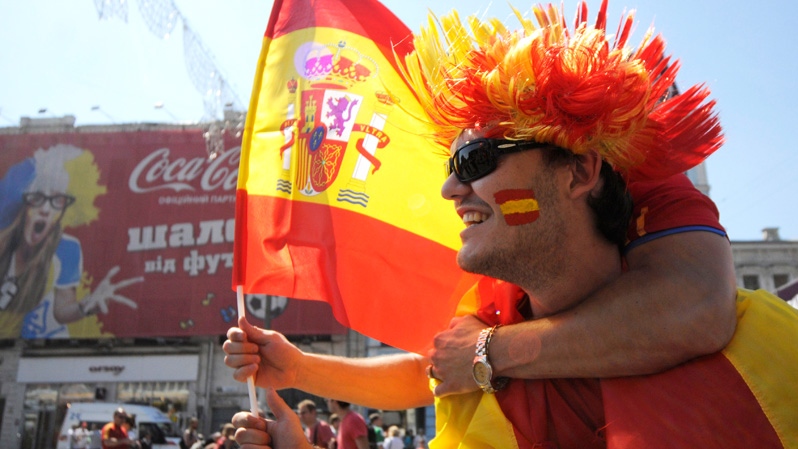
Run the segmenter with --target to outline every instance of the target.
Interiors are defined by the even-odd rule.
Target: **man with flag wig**
[[[440,131],[433,125],[401,72],[404,57],[414,49],[411,31],[377,0],[276,0],[265,34],[243,140],[237,191],[233,286],[242,292],[326,301],[341,324],[392,346],[423,355],[436,343],[432,356],[443,383],[436,388],[436,395],[473,390],[468,359],[481,322],[465,317],[447,331],[462,296],[479,276],[464,273],[455,262],[463,224],[440,196],[438,174],[450,141],[439,147],[433,141]],[[712,202],[682,176],[634,200],[641,211],[629,233],[637,245],[627,256],[629,272],[573,309],[548,319],[524,322],[517,328],[542,344],[524,377],[633,375],[653,372],[725,347],[734,331],[734,272],[730,249]],[[653,240],[663,231],[671,235]],[[686,231],[711,230],[719,234]]]
[[[596,292],[627,275],[618,248],[629,220],[628,192],[636,200],[632,235],[674,239],[656,232],[696,222],[687,234],[708,235],[707,252],[717,243],[717,216],[688,201],[686,220],[662,221],[661,210],[681,210],[670,204],[686,192],[681,174],[721,146],[720,128],[706,90],[698,86],[663,101],[679,66],[665,57],[663,39],[648,34],[637,50],[626,46],[633,20],[626,16],[613,43],[606,39],[606,1],[595,25],[588,23],[584,4],[571,31],[556,8],[534,8],[538,26],[522,18],[523,31],[510,32],[499,22],[470,18],[468,30],[454,13],[440,18],[444,40],[434,25],[416,38],[416,52],[406,59],[406,75],[441,141],[453,142],[442,196],[452,201],[465,225],[457,261],[463,269],[488,276],[462,299],[461,313],[475,313],[483,321],[467,361],[475,382],[470,391],[436,398],[437,435],[430,447],[614,447],[796,447],[798,398],[787,377],[798,367],[798,353],[779,343],[793,341],[798,332],[797,312],[765,292],[740,290],[736,293],[737,331],[724,349],[652,375],[617,377],[594,371],[585,375],[552,371],[551,375],[530,375],[524,368],[542,352],[541,342],[514,331],[520,322],[546,320],[580,306]],[[418,396],[420,371],[426,372],[432,387],[453,374],[417,355],[351,360],[305,354],[275,333],[254,328],[242,319],[225,342],[226,361],[239,381],[254,374],[258,384],[269,388],[266,398],[276,418],[273,422],[243,412],[234,416],[238,441],[254,446],[305,447],[298,419],[273,390],[290,386],[379,408],[405,408],[424,404],[431,396]],[[330,381],[329,373],[346,371],[349,382]],[[617,332],[626,336],[638,323],[618,324]],[[650,242],[625,254],[631,268],[635,253]],[[379,391],[383,402],[374,401],[368,391]],[[650,231],[651,218],[659,218],[659,226]],[[579,357],[576,352],[560,354],[564,358]]]

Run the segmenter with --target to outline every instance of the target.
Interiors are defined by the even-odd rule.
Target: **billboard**
[[[216,159],[208,160],[201,128],[157,130],[133,129],[129,131],[22,134],[0,134],[0,338],[81,338],[222,335],[237,319],[235,295],[230,289],[233,252],[235,197],[240,152],[240,143],[230,137]],[[287,334],[342,334],[345,329],[334,321],[328,304],[315,301],[293,301],[282,297],[246,296],[249,320],[262,325],[268,314],[272,328]]]

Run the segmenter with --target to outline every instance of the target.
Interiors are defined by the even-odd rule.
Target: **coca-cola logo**
[[[215,159],[209,160],[204,157],[187,158],[183,157],[171,159],[169,148],[162,148],[154,151],[140,161],[131,173],[128,184],[131,192],[144,193],[166,189],[170,189],[176,192],[201,190],[207,192],[219,189],[226,191],[235,190],[237,182],[238,168],[240,157],[240,147],[235,147],[219,153]]]

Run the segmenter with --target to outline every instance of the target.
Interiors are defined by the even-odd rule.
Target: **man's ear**
[[[601,177],[600,176],[602,164],[602,160],[598,153],[594,151],[589,152],[581,155],[576,155],[570,168],[572,177],[570,186],[572,197],[578,197],[582,195],[589,194],[600,184]]]

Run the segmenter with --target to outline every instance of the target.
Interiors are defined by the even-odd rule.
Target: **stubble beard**
[[[457,260],[461,268],[466,271],[491,277],[515,284],[528,292],[544,292],[550,289],[565,271],[567,262],[563,250],[566,239],[566,224],[555,200],[556,190],[551,178],[545,178],[538,182],[537,197],[540,209],[540,216],[534,223],[518,226],[511,226],[502,241],[483,249],[481,253],[465,255],[460,253]]]
[[[560,250],[565,240],[562,223],[557,223],[548,228],[543,232],[528,224],[518,238],[506,244],[492,246],[483,253],[466,257],[458,256],[458,262],[464,271],[488,276],[518,285],[528,292],[537,291],[544,291],[550,288],[564,270],[565,258]]]

